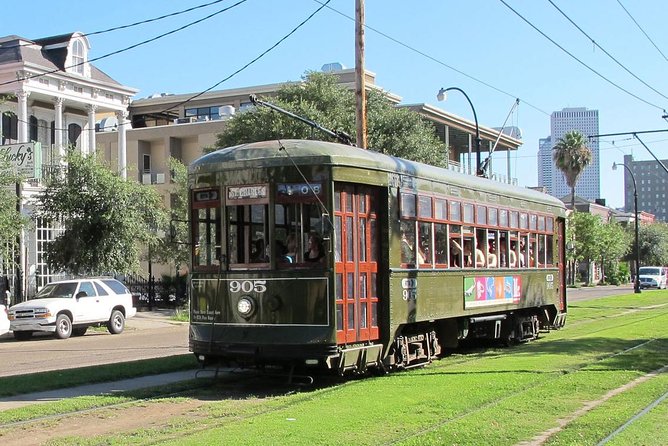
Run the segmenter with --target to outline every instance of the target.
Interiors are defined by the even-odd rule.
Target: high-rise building
[[[624,155],[624,164],[631,169],[635,178],[638,198],[638,212],[644,211],[655,215],[656,219],[664,222],[668,222],[668,203],[666,194],[668,183],[668,174],[660,164],[656,160],[638,161],[633,161],[633,155]],[[634,212],[634,191],[633,180],[628,171],[624,168],[624,204],[624,210],[627,212]],[[668,166],[668,160],[662,160],[663,166]]]
[[[554,163],[552,159],[552,149],[553,147],[552,138],[549,136],[539,140],[538,162],[537,175],[538,185],[546,190],[548,194],[553,195],[553,177]]]
[[[599,127],[598,110],[589,110],[583,106],[578,108],[565,108],[560,111],[556,111],[551,114],[551,134],[549,138],[541,139],[538,160],[538,184],[547,188],[551,195],[561,198],[571,193],[571,189],[566,183],[563,173],[557,168],[552,159],[552,149],[549,145],[554,147],[567,132],[575,130],[581,132],[585,137],[599,134]],[[590,164],[580,175],[577,182],[575,194],[592,201],[600,197],[600,181],[599,144],[597,139],[587,139],[587,145],[592,152],[592,160]]]

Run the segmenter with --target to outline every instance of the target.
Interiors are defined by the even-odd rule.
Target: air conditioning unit
[[[192,123],[197,122],[197,117],[196,117],[192,116],[194,117],[179,118],[175,118],[174,121],[175,124],[181,124]]]
[[[151,173],[146,173],[142,174],[142,184],[152,184],[151,177]]]
[[[155,183],[158,184],[164,184],[165,182],[165,174],[163,173],[157,173],[156,176]]]

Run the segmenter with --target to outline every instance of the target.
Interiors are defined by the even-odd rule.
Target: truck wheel
[[[72,324],[70,318],[65,314],[61,314],[57,316],[56,323],[55,337],[59,339],[66,339],[70,337],[72,333]]]
[[[125,320],[124,316],[122,312],[118,310],[113,310],[110,318],[108,322],[108,331],[112,334],[120,334],[124,329]]]
[[[32,331],[14,331],[13,334],[14,338],[19,341],[27,340],[31,338],[33,333]]]
[[[88,327],[86,326],[82,327],[79,327],[73,328],[72,332],[72,336],[84,336],[87,331]]]

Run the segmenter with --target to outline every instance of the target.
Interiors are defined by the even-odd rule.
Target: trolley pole
[[[367,149],[367,144],[366,106],[365,85],[364,47],[364,0],[356,0],[355,43],[356,99],[356,145],[360,148]]]

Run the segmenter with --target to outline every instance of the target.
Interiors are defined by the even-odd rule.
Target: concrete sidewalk
[[[0,411],[27,406],[27,405],[57,401],[63,399],[89,395],[106,395],[140,389],[170,384],[183,381],[191,380],[197,377],[210,377],[215,374],[215,370],[206,370],[198,369],[128,379],[117,381],[92,384],[75,387],[19,395],[0,399]]]

